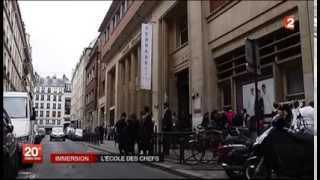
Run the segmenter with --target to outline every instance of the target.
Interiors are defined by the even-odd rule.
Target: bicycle
[[[205,130],[200,124],[195,130],[195,134],[194,134],[190,136],[191,138],[188,142],[188,144],[191,149],[191,158],[197,162],[195,163],[207,163],[216,162],[216,158],[218,153],[218,149],[219,145],[221,145],[226,135],[226,133],[222,130],[218,130],[214,129],[210,130]]]

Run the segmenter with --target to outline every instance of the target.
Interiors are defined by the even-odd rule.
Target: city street
[[[20,170],[18,174],[18,179],[56,178],[112,178],[146,178],[150,179],[159,178],[184,178],[169,173],[159,169],[150,167],[142,164],[136,163],[108,163],[86,164],[52,164],[50,161],[50,154],[54,152],[86,152],[103,153],[93,149],[89,148],[85,146],[80,143],[71,141],[67,139],[65,142],[61,141],[57,141],[49,142],[49,136],[47,136],[42,140],[43,148],[43,155],[44,161],[40,164],[36,164],[32,167]]]

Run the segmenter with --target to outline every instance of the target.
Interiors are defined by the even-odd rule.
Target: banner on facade
[[[140,71],[140,88],[143,89],[147,90],[151,90],[151,80],[152,56],[151,58],[152,52],[152,24],[142,24],[141,37],[141,52]]]
[[[260,90],[264,103],[264,114],[271,114],[271,113],[273,109],[273,104],[275,100],[274,85],[274,81],[272,77],[271,79],[261,80],[263,81],[258,81],[258,90]],[[245,108],[250,116],[253,116],[254,114],[255,93],[255,87],[254,83],[250,83],[252,84],[249,84],[242,86],[243,96],[243,108]]]

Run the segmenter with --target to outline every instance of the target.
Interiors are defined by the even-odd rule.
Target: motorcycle
[[[246,161],[244,167],[244,172],[246,179],[270,179],[275,175],[278,180],[278,178],[293,179],[308,179],[313,178],[313,140],[306,140],[303,138],[299,137],[299,135],[287,128],[278,128],[271,126],[260,135],[256,140],[252,146],[252,149],[248,159]]]
[[[250,154],[251,147],[253,142],[251,140],[248,136],[250,135],[248,135],[243,132],[240,133],[238,129],[236,127],[235,131],[239,133],[230,133],[226,138],[222,145],[221,144],[218,148],[218,162],[224,169],[226,173],[229,177],[234,178],[242,177],[244,176],[243,171],[243,165],[246,161]]]

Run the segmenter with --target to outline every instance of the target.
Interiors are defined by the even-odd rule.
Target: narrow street
[[[47,136],[42,140],[43,148],[43,155],[44,161],[40,164],[36,164],[32,167],[20,170],[17,179],[37,179],[52,178],[56,179],[61,178],[85,178],[83,179],[92,178],[113,178],[111,179],[120,178],[145,178],[150,179],[159,178],[163,179],[164,178],[184,178],[169,173],[159,169],[150,167],[142,164],[136,163],[106,163],[84,164],[52,164],[50,161],[50,154],[54,152],[87,152],[102,153],[102,152],[89,148],[84,145],[80,143],[71,141],[67,139],[65,142],[61,141],[57,141],[49,142],[49,136]]]

